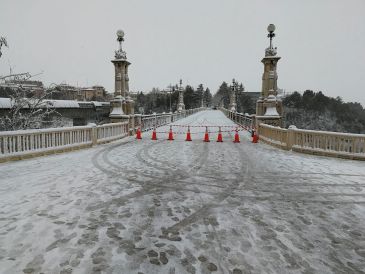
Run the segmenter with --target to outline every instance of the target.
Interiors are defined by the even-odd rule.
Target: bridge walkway
[[[158,128],[158,141],[150,140],[151,132],[143,133],[141,141],[131,137],[90,149],[14,162],[0,164],[0,273],[212,273],[331,273],[361,273],[365,268],[365,171],[363,162],[311,156],[284,151],[262,144],[251,144],[248,132],[240,131],[241,143],[232,143],[234,132],[223,132],[223,143],[215,143],[216,133],[210,133],[211,143],[202,142],[205,129],[192,126],[227,126],[221,130],[235,129],[234,124],[219,111],[202,111],[175,123],[182,125],[191,125],[192,142],[185,142],[186,127],[175,127],[175,141],[166,141],[169,126]],[[218,129],[209,127],[210,132]]]

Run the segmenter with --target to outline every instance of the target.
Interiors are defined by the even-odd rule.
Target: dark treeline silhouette
[[[241,113],[247,113],[251,114],[255,113],[255,103],[252,99],[244,90],[242,83],[238,85],[238,89],[235,91],[236,95],[237,111]],[[231,91],[231,89],[226,82],[223,82],[216,93],[213,98],[214,105],[219,106],[223,105],[224,107],[228,109],[229,107],[230,102],[229,95]]]
[[[299,128],[318,130],[323,130],[354,133],[365,133],[365,111],[361,104],[352,102],[346,103],[339,97],[334,98],[326,96],[320,91],[315,93],[311,90],[307,90],[301,95],[298,91],[284,98],[283,103],[285,107],[285,112],[286,126],[293,124]]]
[[[179,91],[177,85],[172,92],[168,91],[162,91],[154,87],[150,93],[137,92],[135,107],[135,111],[139,113],[150,114],[156,112],[156,113],[169,112],[170,110],[170,99],[171,101],[171,111],[174,112],[177,110]],[[203,98],[203,105],[206,107],[210,107],[212,102],[212,96],[209,89],[200,84],[196,90],[191,86],[187,85],[184,89],[184,100],[185,108],[189,109],[201,107]]]

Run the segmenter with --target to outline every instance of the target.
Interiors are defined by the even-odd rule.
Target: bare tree
[[[3,45],[7,47],[8,47],[8,45],[5,37],[0,36],[0,58],[2,55],[1,49]]]
[[[54,91],[54,87],[53,85],[40,94],[34,94],[30,91],[24,89],[21,85],[18,89],[13,89],[10,98],[6,98],[10,103],[10,109],[6,116],[0,117],[0,130],[5,131],[32,129],[47,127],[51,124],[59,122],[61,115],[56,110],[52,100],[48,100]]]

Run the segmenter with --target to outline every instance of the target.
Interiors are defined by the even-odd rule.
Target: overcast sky
[[[105,86],[108,91],[114,92],[114,70],[111,61],[117,48],[116,29],[123,29],[125,33],[124,49],[131,64],[129,74],[131,91],[147,91],[154,87],[164,88],[171,83],[177,83],[181,77],[184,83],[196,86],[201,83],[215,92],[223,80],[230,81],[234,78],[243,83],[247,91],[260,91],[263,68],[261,61],[268,43],[266,27],[270,22],[277,26],[274,45],[278,47],[278,55],[282,57],[278,64],[278,86],[288,91],[311,89],[315,91],[321,90],[328,96],[340,96],[346,101],[358,101],[365,105],[365,0],[289,0],[285,1],[219,0],[123,0],[107,1],[86,0],[82,1],[70,0],[55,1],[45,0],[0,0],[0,35],[7,38],[10,48],[3,48],[3,55],[0,61],[0,75],[8,74],[10,64],[15,72],[44,73],[36,78],[47,84],[64,82],[72,85],[87,86],[97,84]]]

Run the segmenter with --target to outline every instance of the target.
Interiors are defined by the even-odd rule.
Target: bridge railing
[[[260,139],[270,144],[287,150],[291,150],[304,153],[327,156],[360,160],[365,160],[365,134],[354,134],[334,132],[322,131],[306,130],[293,128],[285,129],[264,124],[260,124],[258,130]]]
[[[273,145],[277,146],[281,148],[290,150],[291,148],[288,147],[288,130],[282,128],[264,124],[260,124],[258,130],[259,135],[261,140],[263,140]]]
[[[206,108],[194,108],[196,109],[191,109],[180,112],[174,113],[150,114],[152,115],[142,115],[141,120],[141,130],[144,131],[150,130],[156,127],[156,128],[176,121],[183,118],[205,109]]]
[[[92,145],[92,127],[73,127],[71,128],[55,128],[32,130],[28,130],[10,131],[0,132],[0,160],[10,156],[14,157],[41,152],[47,153],[46,152],[58,150],[75,147],[83,145]]]
[[[233,112],[229,112],[230,117],[231,115],[231,120],[238,124],[247,128],[252,128],[253,126],[253,119],[249,117],[249,116],[242,113]]]
[[[121,123],[117,123],[107,124],[95,127],[96,133],[96,143],[100,143],[107,142],[128,136],[129,132],[129,123],[127,122],[123,122]],[[95,144],[95,139],[94,142]]]
[[[89,147],[97,144],[110,141],[128,136],[128,122],[124,122],[122,123],[115,123],[98,126],[85,126],[58,128],[38,129],[30,130],[8,131],[0,132],[0,163],[7,160],[18,159],[42,155],[85,147]]]
[[[219,108],[227,117],[236,123],[242,126],[247,128],[251,128],[254,126],[253,123],[253,119],[249,116],[251,115],[236,112],[223,108]]]
[[[271,145],[287,150],[291,150],[304,153],[357,160],[365,160],[365,134],[354,134],[334,132],[322,131],[306,130],[294,128],[287,129],[273,126],[262,123],[257,126],[258,133],[261,140]],[[226,116],[236,123],[249,128],[255,127],[253,119],[248,115],[230,111],[224,108],[219,108]]]
[[[14,160],[59,152],[87,147],[107,142],[126,137],[130,134],[130,120],[125,122],[105,124],[98,126],[95,125],[57,128],[37,129],[29,130],[7,131],[0,132],[0,162]],[[160,126],[170,123],[202,110],[203,108],[188,110],[181,113],[174,113],[150,115],[143,115],[141,118],[142,130],[152,129],[155,125]]]
[[[165,114],[158,114],[146,115],[142,115],[142,123],[141,130],[144,131],[152,129],[156,126],[157,127],[170,123],[171,123],[173,114],[172,113],[169,113]]]

